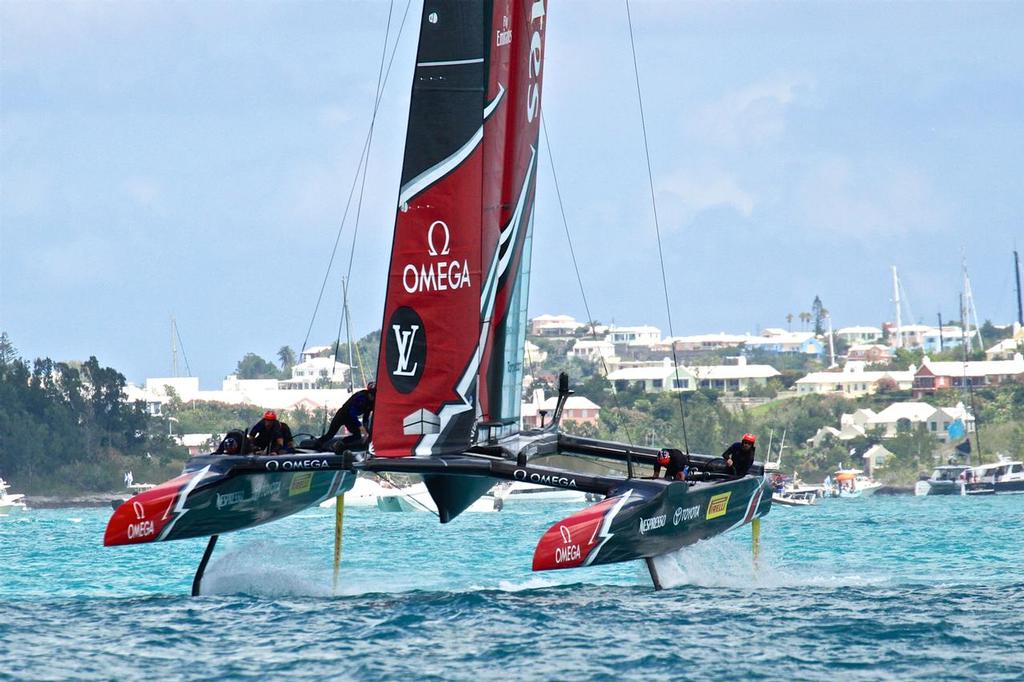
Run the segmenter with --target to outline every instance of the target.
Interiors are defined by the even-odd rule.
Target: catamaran
[[[533,556],[533,570],[565,569],[644,559],[656,588],[661,589],[664,558],[682,547],[749,523],[756,529],[772,502],[760,462],[740,478],[723,472],[722,459],[690,452],[688,481],[639,477],[656,463],[659,449],[562,434],[558,424],[570,392],[568,377],[561,374],[554,416],[544,428],[519,429],[539,136],[546,0],[428,0],[423,7],[383,318],[372,441],[364,450],[304,451],[288,455],[202,455],[191,458],[181,476],[126,500],[109,519],[105,545],[135,544],[210,536],[192,587],[195,595],[219,534],[274,521],[351,490],[360,472],[420,475],[442,523],[451,522],[499,481],[519,481],[598,495],[602,500],[553,524],[540,538]],[[597,475],[542,464],[550,455],[617,461],[622,475]]]

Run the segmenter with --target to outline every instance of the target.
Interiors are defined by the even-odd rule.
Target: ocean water
[[[332,592],[333,510],[313,510],[267,526],[222,537],[199,598],[189,597],[191,580],[205,544],[197,540],[136,547],[102,548],[108,510],[39,510],[0,519],[0,679],[413,679],[417,680],[576,679],[1024,679],[1024,495],[970,499],[894,497],[823,501],[814,509],[775,508],[762,524],[762,555],[754,568],[748,527],[678,552],[672,589],[654,593],[641,563],[535,574],[530,569],[534,544],[549,526],[575,509],[561,505],[531,505],[488,514],[466,514],[443,527],[429,514],[347,509],[339,593]]]

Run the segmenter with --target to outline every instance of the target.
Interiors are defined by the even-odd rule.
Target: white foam
[[[703,541],[656,558],[655,562],[664,588],[669,589],[683,585],[750,590],[812,586],[836,587],[841,586],[859,586],[887,582],[888,576],[864,576],[857,574],[839,574],[814,564],[785,565],[780,556],[762,544],[760,555],[755,565],[750,547],[739,543],[718,541],[712,542]]]

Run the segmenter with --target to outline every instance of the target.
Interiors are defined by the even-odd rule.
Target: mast
[[[834,343],[834,339],[832,323],[830,314],[827,316],[828,324],[829,350],[830,354],[830,368],[835,367],[836,365]]]
[[[1019,259],[1017,250],[1014,250],[1013,254],[1014,258],[1014,272],[1016,287],[1018,315],[1018,323],[1024,327],[1024,304],[1022,304],[1021,284]]]
[[[937,315],[938,319],[939,341],[939,347],[940,353],[944,350],[943,335],[943,326],[942,315],[940,311]]]
[[[172,366],[172,377],[179,377],[178,360],[177,335],[175,317],[172,315],[170,319],[171,344]]]
[[[351,330],[350,315],[347,294],[347,283],[348,279],[347,276],[342,279],[343,291],[343,315],[345,319],[348,355],[349,373],[349,391],[354,393],[354,378],[355,366],[353,363],[353,350],[351,334]]]
[[[962,323],[967,332],[967,325],[973,321],[973,330],[977,333],[979,350],[984,348],[979,324],[970,281],[966,265],[966,259],[964,259],[962,264],[963,272],[963,300]],[[973,351],[973,341],[974,333],[966,334],[967,352],[969,353]]]
[[[896,342],[894,345],[895,348],[902,348],[903,343],[902,333],[901,314],[900,291],[898,275],[896,266],[893,264],[892,269],[894,296],[896,331]]]

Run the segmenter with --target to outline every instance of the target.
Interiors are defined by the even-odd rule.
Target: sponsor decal
[[[325,469],[329,467],[329,461],[325,459],[318,459],[290,460],[270,460],[265,463],[265,468],[269,471],[282,471],[305,470]]]
[[[470,270],[466,259],[443,258],[450,255],[451,235],[449,226],[443,220],[436,220],[427,229],[427,255],[431,258],[427,262],[416,264],[410,263],[405,265],[402,272],[402,284],[407,293],[442,292],[471,286]]]
[[[540,85],[538,81],[542,66],[542,32],[544,28],[544,0],[534,0],[531,10],[531,16],[532,32],[530,42],[528,86],[527,87],[527,123],[532,122],[539,112],[540,96]]]
[[[422,320],[412,308],[404,306],[394,311],[386,328],[385,353],[389,376],[392,384],[399,393],[407,394],[414,390],[423,374],[427,351],[426,334]]]
[[[294,473],[289,488],[288,495],[293,496],[309,492],[313,475],[313,472]]]
[[[127,535],[130,540],[149,537],[155,534],[155,526],[153,522],[144,520],[137,523],[129,524],[127,530]]]
[[[512,40],[512,31],[510,27],[510,19],[508,15],[504,15],[502,22],[502,29],[496,32],[496,46],[499,47],[510,44]]]
[[[677,507],[673,515],[673,525],[678,526],[681,522],[694,520],[699,517],[701,508],[699,504],[687,508]]]
[[[145,518],[145,510],[143,506],[138,500],[133,502],[133,509],[137,519],[141,521]]]
[[[222,509],[226,507],[243,503],[256,501],[262,498],[274,496],[280,494],[281,482],[277,481],[268,484],[256,479],[252,485],[252,495],[247,497],[244,490],[235,491],[216,495],[216,506],[218,510]]]
[[[516,480],[555,487],[570,488],[577,488],[577,483],[575,479],[571,477],[557,474],[542,473],[536,472],[529,472],[523,469],[516,469],[513,475]]]
[[[582,557],[582,551],[580,545],[572,542],[571,532],[568,527],[564,525],[560,525],[559,530],[563,542],[563,546],[555,548],[555,563],[560,564],[568,562],[577,561]]]
[[[705,519],[708,520],[713,519],[725,515],[728,509],[729,500],[731,496],[731,491],[713,496],[709,502]]]
[[[660,515],[648,518],[640,518],[639,529],[641,536],[652,530],[664,527],[666,524],[667,518],[667,514],[662,514]]]

